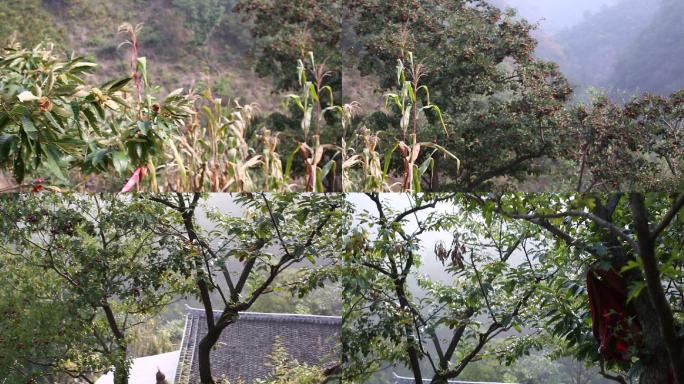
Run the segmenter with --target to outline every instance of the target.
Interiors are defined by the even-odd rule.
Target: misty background
[[[516,8],[519,16],[539,26],[533,35],[540,41],[535,54],[540,58],[557,62],[574,87],[578,98],[586,98],[588,88],[595,87],[603,89],[617,101],[625,101],[635,94],[649,92],[666,96],[684,87],[684,1],[680,0],[493,0],[492,3],[502,8]]]

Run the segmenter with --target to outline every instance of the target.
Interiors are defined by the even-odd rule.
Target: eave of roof
[[[240,312],[239,314],[241,319],[248,320],[262,320],[272,322],[291,322],[304,323],[319,324],[340,325],[342,324],[342,320],[340,316],[326,316],[320,315],[298,314],[269,313],[257,312]],[[199,308],[187,307],[187,316],[206,318],[206,314],[204,310]],[[214,315],[219,315],[223,312],[214,310]]]

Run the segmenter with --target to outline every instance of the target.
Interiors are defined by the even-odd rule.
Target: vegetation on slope
[[[87,190],[120,190],[138,189],[160,191],[202,188],[213,191],[272,190],[336,191],[369,190],[482,190],[532,185],[536,188],[557,190],[672,189],[681,184],[681,94],[661,99],[645,96],[628,105],[615,105],[601,97],[575,109],[571,105],[573,90],[557,64],[535,58],[534,26],[484,1],[414,1],[354,0],[342,14],[340,1],[287,3],[262,0],[192,2],[151,0],[118,5],[73,1],[30,3],[49,27],[25,38],[56,42],[56,49],[46,44],[31,50],[12,43],[2,52],[2,95],[0,161],[4,170],[13,174],[21,189],[40,188],[39,184]],[[230,102],[231,84],[221,68],[237,61],[229,70],[253,86],[241,86]],[[144,21],[148,24],[124,24],[117,35],[107,25],[121,18]],[[61,49],[73,45],[93,57],[63,57]],[[343,92],[342,73],[352,66],[355,76],[344,84],[355,89]],[[270,91],[255,98],[262,84]],[[94,60],[104,64],[94,73]]]

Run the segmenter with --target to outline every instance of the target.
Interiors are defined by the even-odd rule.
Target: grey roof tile
[[[341,317],[304,315],[257,313],[241,312],[239,320],[225,329],[211,355],[213,375],[218,378],[225,375],[231,383],[241,379],[250,384],[257,378],[266,379],[273,369],[267,365],[273,349],[276,337],[280,337],[285,348],[292,357],[301,363],[321,365],[326,365],[339,360]],[[206,317],[203,310],[190,308],[188,310],[175,384],[192,384],[199,383],[197,348],[202,337],[207,331]]]

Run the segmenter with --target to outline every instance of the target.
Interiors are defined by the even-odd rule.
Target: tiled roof
[[[321,365],[325,366],[339,361],[341,318],[330,316],[254,313],[240,313],[239,320],[225,329],[211,354],[212,372],[216,379],[224,376],[232,383],[242,378],[247,384],[252,384],[256,378],[266,379],[273,369],[267,365],[269,361],[268,357],[272,354],[276,337],[280,338],[289,355],[301,363]],[[194,384],[199,383],[197,348],[202,337],[207,331],[206,317],[203,310],[190,308],[187,315],[178,368],[176,372],[175,384]]]
[[[402,377],[395,374],[395,379],[394,384],[415,384],[415,379],[407,377]],[[506,383],[486,382],[461,381],[455,380],[451,380],[447,383],[454,384],[504,384]],[[427,384],[432,381],[429,379],[423,379],[423,383]]]

